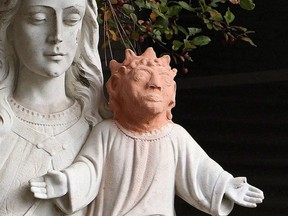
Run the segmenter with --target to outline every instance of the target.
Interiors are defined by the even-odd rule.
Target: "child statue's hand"
[[[67,176],[63,173],[59,171],[53,170],[48,172],[46,175],[36,178],[32,179],[29,181],[30,185],[30,190],[34,193],[34,197],[36,198],[43,199],[47,199],[56,198],[60,197],[64,195],[68,192],[68,187]]]
[[[263,192],[259,189],[247,183],[247,181],[245,177],[237,177],[239,178],[234,178],[229,181],[227,186],[226,189],[225,194],[228,198],[232,200],[237,204],[246,207],[253,208],[258,206],[256,205],[263,202],[264,196]]]

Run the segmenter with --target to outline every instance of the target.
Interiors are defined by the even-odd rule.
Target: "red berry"
[[[235,42],[235,38],[233,37],[229,37],[228,43],[231,45],[233,45]]]
[[[131,28],[131,25],[127,25],[124,27],[128,30],[131,30],[132,26]]]
[[[150,21],[146,21],[145,24],[147,26],[149,26],[150,25]]]
[[[122,0],[118,0],[117,3],[118,6],[121,7],[123,6],[124,2]]]
[[[187,68],[183,67],[182,69],[182,73],[186,75],[189,71],[188,70]]]
[[[144,42],[145,39],[143,35],[139,36],[139,42],[142,42],[140,43]]]
[[[185,58],[189,58],[189,53],[187,52],[185,52],[183,56]]]
[[[152,27],[151,26],[147,26],[146,29],[147,32],[151,32],[152,31]]]

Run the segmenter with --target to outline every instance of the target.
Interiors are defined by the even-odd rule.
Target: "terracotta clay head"
[[[113,59],[110,63],[111,76],[107,83],[107,88],[109,96],[109,103],[111,108],[114,113],[114,117],[116,120],[134,118],[134,119],[147,120],[152,119],[156,117],[163,116],[162,121],[164,118],[167,122],[172,119],[171,109],[175,106],[175,100],[176,84],[174,80],[177,70],[173,69],[169,66],[170,58],[168,55],[158,58],[152,48],[148,48],[142,55],[138,56],[131,50],[127,49],[125,53],[125,59],[123,63],[119,63]]]

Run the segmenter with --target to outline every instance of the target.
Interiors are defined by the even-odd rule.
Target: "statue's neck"
[[[166,113],[160,113],[162,114],[153,115],[155,116],[149,115],[148,117],[142,116],[142,118],[137,117],[133,116],[129,116],[119,115],[115,118],[121,126],[128,130],[132,132],[141,134],[154,131],[161,128],[162,127],[170,122],[170,120],[166,118]]]
[[[16,82],[17,81],[15,90],[13,94],[14,99],[20,104],[28,108],[29,109],[37,111],[41,113],[53,113],[61,111],[67,108],[72,105],[73,101],[67,97],[65,89],[65,73],[57,77],[47,77],[26,71],[27,70],[23,70],[19,72]]]

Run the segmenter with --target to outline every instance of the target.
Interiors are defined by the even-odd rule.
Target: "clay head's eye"
[[[162,79],[164,85],[165,84],[166,86],[170,86],[173,85],[174,81],[172,77],[167,73],[161,73],[160,75]]]
[[[137,69],[139,70],[135,70],[133,78],[136,81],[146,81],[148,82],[151,76],[150,72],[146,70],[142,69]]]

